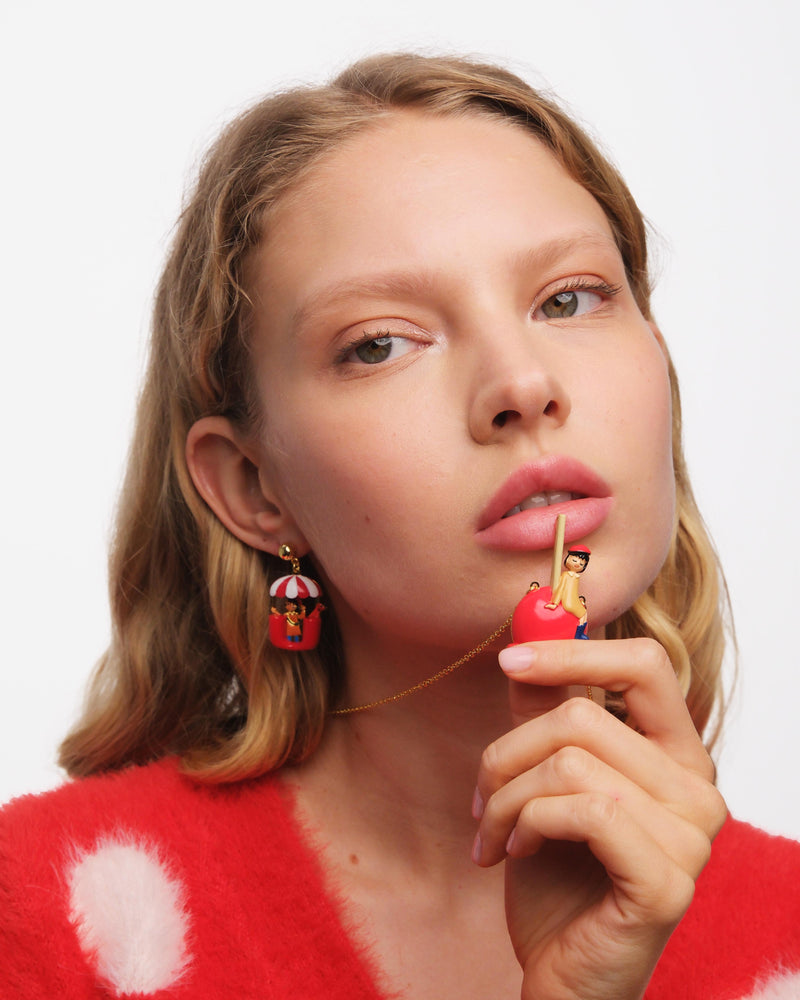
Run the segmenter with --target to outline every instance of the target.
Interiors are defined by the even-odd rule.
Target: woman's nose
[[[496,355],[487,364],[484,360],[477,367],[469,414],[470,433],[474,440],[481,444],[503,439],[520,431],[531,430],[543,423],[554,427],[562,424],[570,412],[570,403],[566,390],[542,356],[537,356],[535,346],[528,341],[521,349],[505,352],[502,345],[496,346]]]

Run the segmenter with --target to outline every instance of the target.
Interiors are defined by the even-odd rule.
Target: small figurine
[[[583,573],[589,561],[590,551],[586,546],[574,546],[568,550],[567,556],[564,562],[565,571],[561,573],[557,584],[552,593],[551,601],[545,606],[549,609],[555,609],[559,604],[580,619],[586,614],[585,604],[582,604],[578,592],[579,575]]]
[[[591,553],[587,547],[579,545],[570,546],[564,561],[564,572],[561,571],[561,561],[564,545],[565,515],[558,515],[556,522],[556,527],[551,580],[551,586],[540,587],[535,580],[517,606],[512,617],[512,636],[514,643],[545,639],[588,638],[587,632],[588,619],[585,598],[578,594],[579,578],[588,564]]]
[[[285,633],[287,641],[297,643],[301,642],[302,632],[302,622],[306,617],[305,607],[301,602],[299,609],[296,602],[287,600],[283,614],[285,621]],[[271,606],[271,614],[277,615],[281,613],[276,607]]]

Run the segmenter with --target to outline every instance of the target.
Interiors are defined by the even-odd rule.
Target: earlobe
[[[309,548],[293,519],[270,493],[257,456],[231,421],[223,417],[205,417],[196,422],[188,432],[185,452],[188,469],[197,491],[226,528],[244,543],[256,549],[276,554],[281,544],[290,544],[296,553],[305,554]]]

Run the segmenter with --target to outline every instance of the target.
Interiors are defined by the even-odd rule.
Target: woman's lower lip
[[[477,541],[484,547],[511,551],[537,551],[550,548],[554,545],[556,517],[560,514],[566,515],[565,542],[574,542],[586,537],[599,528],[605,520],[613,505],[613,497],[587,497],[523,511],[495,522],[476,534]]]

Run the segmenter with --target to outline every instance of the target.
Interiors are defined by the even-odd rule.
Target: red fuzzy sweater
[[[348,935],[336,902],[327,894],[316,858],[303,839],[281,785],[270,778],[224,786],[202,786],[182,776],[173,760],[65,785],[49,794],[18,798],[0,813],[0,996],[6,1000],[89,1000],[134,994],[158,1000],[204,1000],[301,997],[305,1000],[380,1000],[369,960]],[[712,860],[701,877],[694,902],[663,955],[647,993],[648,1000],[787,1000],[800,997],[800,845],[729,820],[715,843]]]

